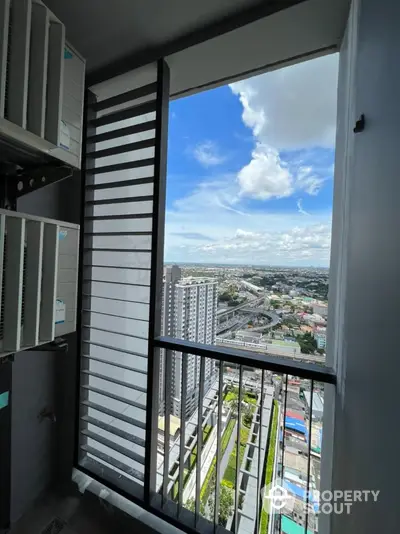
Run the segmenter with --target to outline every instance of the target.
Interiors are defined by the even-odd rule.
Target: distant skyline
[[[184,266],[194,266],[221,267],[228,267],[261,268],[266,269],[270,268],[295,269],[316,269],[329,270],[328,266],[302,265],[269,265],[250,263],[226,263],[194,262],[164,261],[164,265],[177,265],[181,267]]]
[[[171,102],[169,132],[165,258],[166,263],[180,262],[256,265],[260,266],[327,267],[329,262],[332,207],[338,54],[333,54]]]

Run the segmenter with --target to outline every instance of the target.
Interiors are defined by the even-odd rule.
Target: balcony
[[[88,94],[86,171],[84,187],[84,222],[82,230],[82,283],[81,348],[78,424],[79,438],[76,446],[75,467],[130,500],[188,532],[231,532],[247,534],[290,533],[293,524],[306,532],[318,532],[318,491],[330,483],[328,475],[321,481],[323,399],[336,382],[334,371],[318,364],[161,336],[161,321],[170,320],[160,312],[170,306],[163,288],[163,241],[165,206],[165,145],[169,74],[168,66],[162,60],[140,70],[140,75],[122,90],[118,80],[94,87]],[[194,317],[201,295],[197,296],[195,283],[190,286],[194,305],[188,322],[206,338],[206,325],[202,331]],[[276,487],[289,499],[282,510],[271,506],[270,489]],[[213,298],[213,320],[209,322],[215,340],[216,302]],[[187,328],[175,331],[178,338],[194,334]]]
[[[72,467],[92,480],[89,486],[102,498],[98,508],[109,518],[108,531],[117,532],[107,505],[121,506],[123,500],[154,522],[161,517],[186,532],[234,531],[255,534],[262,532],[355,534],[398,531],[398,481],[396,476],[398,363],[398,314],[396,293],[400,259],[397,241],[391,237],[399,223],[398,194],[398,47],[399,3],[383,0],[378,6],[372,0],[204,1],[196,4],[116,1],[111,10],[104,0],[90,6],[77,1],[44,0],[66,25],[71,42],[87,60],[85,131],[82,140],[82,174],[40,191],[18,198],[18,210],[81,224],[80,287],[77,340],[69,340],[69,353],[22,352],[0,366],[0,527],[7,527],[24,514],[50,481],[70,485]],[[331,368],[260,355],[252,357],[238,349],[192,344],[176,339],[162,339],[159,321],[164,219],[168,101],[206,88],[332,52],[340,52],[336,162],[330,294],[328,359]],[[318,516],[318,487],[382,491],[377,502],[356,503],[350,514],[330,516],[330,531]],[[292,500],[279,515],[267,507],[263,486],[280,478]],[[214,371],[210,387],[202,387],[210,360]],[[9,164],[4,166],[4,186],[9,182]],[[322,399],[324,404],[322,443],[320,418]],[[28,534],[44,531],[28,523]],[[191,380],[199,387],[183,388]],[[171,67],[171,84],[164,63]],[[78,198],[85,205],[79,215]],[[6,186],[1,199],[8,202]],[[231,491],[227,505],[225,487]],[[26,175],[25,184],[36,182]]]

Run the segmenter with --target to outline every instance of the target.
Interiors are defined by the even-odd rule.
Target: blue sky
[[[331,55],[171,102],[170,109],[167,185],[165,261],[273,265],[329,265],[336,110],[337,55]]]

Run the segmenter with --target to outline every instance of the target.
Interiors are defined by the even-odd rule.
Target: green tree
[[[314,337],[310,332],[307,332],[303,335],[299,335],[296,339],[300,346],[301,352],[305,354],[312,354],[316,352],[317,348],[317,343]]]
[[[220,488],[219,499],[218,524],[222,526],[226,525],[228,519],[233,511],[234,502],[233,491],[229,488],[222,484],[221,484]],[[213,494],[209,499],[208,503],[209,519],[213,520],[214,517],[215,501]]]
[[[186,508],[194,513],[195,513],[195,499],[193,498],[189,498],[185,505]],[[206,515],[206,511],[205,506],[200,500],[200,514],[205,517]]]
[[[243,407],[242,411],[243,415],[243,423],[248,427],[250,427],[252,422],[253,411],[251,406],[248,404],[247,404]]]
[[[230,400],[229,406],[232,412],[232,415],[236,418],[239,410],[239,403],[238,398],[236,398],[231,401]]]

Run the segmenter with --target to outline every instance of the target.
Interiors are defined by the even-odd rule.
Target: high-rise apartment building
[[[175,287],[182,275],[181,269],[178,266],[174,265],[164,267],[162,295],[162,304],[161,331],[162,335],[174,336],[175,298]],[[165,382],[164,384],[165,371],[164,367],[165,363],[165,357],[164,350],[161,350],[160,359],[159,401],[159,410],[162,415],[164,412]]]
[[[165,267],[164,273],[162,319],[162,333],[181,339],[208,344],[216,344],[216,325],[218,293],[216,280],[206,278],[181,278],[181,271],[178,266]],[[197,407],[199,389],[200,361],[199,357],[187,355],[186,415],[190,416]],[[175,351],[172,355],[172,369],[171,386],[172,392],[171,413],[180,417],[181,413],[182,359],[182,353]],[[215,361],[210,359],[205,361],[205,392],[209,389],[215,374]],[[164,353],[161,358],[160,394],[160,411],[164,410],[165,403],[164,392]]]

